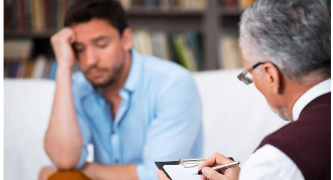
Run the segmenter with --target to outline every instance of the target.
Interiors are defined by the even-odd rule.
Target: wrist
[[[91,163],[87,162],[82,168],[82,174],[83,172],[86,176],[91,177],[93,177],[93,174],[91,174],[95,171],[94,169],[95,165],[98,165],[95,163]]]
[[[58,74],[56,74],[57,76],[62,75],[70,75],[72,74],[72,70],[73,68],[69,66],[59,65],[58,65],[56,73]]]

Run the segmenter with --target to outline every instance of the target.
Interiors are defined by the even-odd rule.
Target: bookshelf
[[[144,41],[144,45],[140,42],[134,42],[134,48],[147,53],[170,59],[179,63],[192,71],[200,71],[220,69],[229,69],[242,67],[239,51],[238,42],[238,24],[244,8],[253,2],[253,0],[144,0],[120,0],[126,11],[127,18],[134,33],[134,41]],[[23,59],[23,61],[36,61],[37,57],[42,54],[44,58],[52,61],[54,58],[49,41],[50,36],[61,28],[65,10],[74,0],[5,0],[4,14],[5,14],[4,32],[5,48],[7,40],[24,39],[32,40],[31,54]],[[44,12],[42,7],[49,7],[53,7],[51,12]],[[15,61],[5,59],[5,68]],[[43,19],[36,19],[36,15],[46,13]],[[180,50],[174,47],[179,45],[183,51],[182,56],[177,53]],[[330,7],[330,0],[320,0],[326,3]],[[159,45],[153,44],[160,41],[165,44]],[[153,47],[146,49],[140,49],[148,45]],[[187,67],[194,63],[196,67]],[[153,49],[160,46],[164,49]],[[167,50],[169,55],[164,55]],[[51,75],[44,77],[47,78],[53,76]],[[34,21],[40,21],[38,24]],[[22,61],[21,58],[16,61]]]

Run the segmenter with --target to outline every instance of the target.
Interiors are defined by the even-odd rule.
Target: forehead
[[[99,36],[114,36],[118,34],[119,34],[117,29],[111,25],[110,25],[108,21],[101,19],[92,19],[92,20],[85,22],[72,25],[71,27],[73,30],[75,34],[77,42],[78,41],[82,41],[89,40],[95,38]]]

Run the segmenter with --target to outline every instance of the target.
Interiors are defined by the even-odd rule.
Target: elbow
[[[58,146],[58,148],[53,147],[55,146],[46,145],[46,142],[44,145],[44,148],[47,154],[57,168],[57,169],[62,170],[68,170],[75,169],[78,163],[80,158],[79,153],[80,155],[79,149],[75,150],[66,148],[61,146]]]
[[[76,141],[75,143],[66,141],[57,141],[57,139],[51,138],[49,136],[45,136],[44,141],[44,148],[47,154],[50,158],[56,167],[60,170],[66,170],[75,169],[80,159],[80,156],[83,145],[82,141]]]
[[[68,170],[75,169],[75,168],[77,164],[77,162],[73,161],[70,160],[66,158],[62,158],[62,159],[55,160],[53,161],[56,167],[60,170]]]

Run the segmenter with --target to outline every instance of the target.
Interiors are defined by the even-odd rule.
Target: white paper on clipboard
[[[200,165],[194,167],[186,168],[182,165],[181,164],[179,165],[165,165],[163,166],[165,170],[172,179],[173,180],[201,180],[201,175],[195,175],[193,174],[198,173],[198,168]]]

